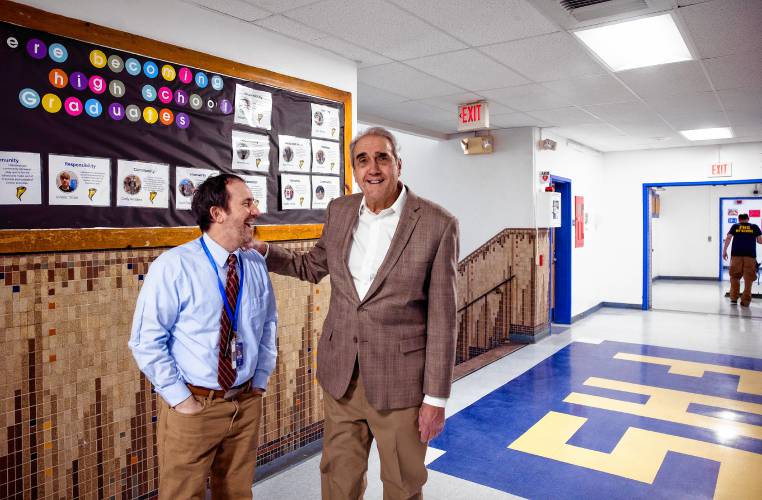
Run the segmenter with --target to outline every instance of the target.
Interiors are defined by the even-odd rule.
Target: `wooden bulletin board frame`
[[[0,20],[57,35],[115,48],[243,79],[270,86],[342,103],[344,107],[343,139],[344,171],[344,195],[352,192],[352,176],[349,148],[352,136],[352,104],[351,93],[316,83],[288,76],[166,43],[52,13],[6,0],[0,0]],[[200,235],[198,227],[150,227],[144,228],[51,229],[17,230],[0,230],[0,254],[160,247],[177,246]],[[262,225],[256,229],[256,237],[268,241],[277,241],[311,239],[319,237],[323,224]]]

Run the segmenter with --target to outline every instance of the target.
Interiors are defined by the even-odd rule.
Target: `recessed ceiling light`
[[[608,65],[615,72],[631,69],[689,60],[693,59],[671,14],[670,13],[577,31],[573,33]]]
[[[719,128],[711,128],[687,130],[679,131],[683,136],[692,141],[733,138],[732,129],[728,127],[721,127]]]

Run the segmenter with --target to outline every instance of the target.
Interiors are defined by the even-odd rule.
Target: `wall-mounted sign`
[[[489,114],[488,103],[484,101],[458,105],[458,131],[469,131],[489,128]]]
[[[725,163],[715,163],[711,165],[709,177],[732,177],[732,165],[729,161]]]

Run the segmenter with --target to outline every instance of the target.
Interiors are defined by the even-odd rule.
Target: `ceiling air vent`
[[[582,22],[626,13],[630,13],[650,8],[645,0],[560,0],[560,5],[572,16],[578,21]]]

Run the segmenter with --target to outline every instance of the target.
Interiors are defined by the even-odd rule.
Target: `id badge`
[[[240,340],[236,340],[235,345],[235,363],[239,368],[243,366],[244,359],[243,344]]]
[[[231,367],[235,370],[237,367],[237,357],[236,353],[237,351],[237,347],[236,342],[237,344],[236,336],[232,336],[234,337],[230,340],[229,349]]]

